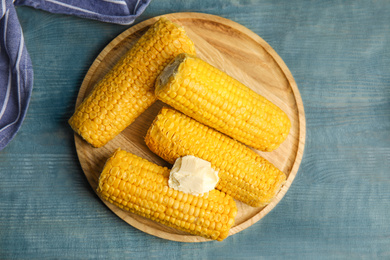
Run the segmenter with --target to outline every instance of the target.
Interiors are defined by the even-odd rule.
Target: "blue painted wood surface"
[[[20,131],[7,148],[0,152],[0,259],[122,259],[131,258],[160,259],[267,259],[271,258],[312,259],[390,259],[390,14],[390,1],[234,1],[177,1],[153,1],[137,22],[165,13],[189,11],[216,14],[242,24],[257,33],[273,47],[290,69],[299,87],[305,108],[307,123],[306,145],[303,160],[295,180],[284,198],[266,217],[249,228],[221,242],[197,243],[181,243],[164,240],[146,234],[128,225],[114,214],[99,200],[90,187],[79,164],[73,141],[73,134],[67,122],[73,111],[78,89],[90,65],[101,50],[114,38],[128,27],[103,23],[62,15],[57,15],[20,6],[17,10],[33,65],[35,77],[33,93],[27,117]]]

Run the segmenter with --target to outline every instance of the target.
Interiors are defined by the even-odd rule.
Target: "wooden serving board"
[[[298,88],[288,68],[280,57],[262,38],[243,26],[232,21],[217,16],[198,13],[176,13],[164,15],[170,20],[183,26],[195,44],[198,56],[248,86],[274,103],[287,113],[292,123],[291,131],[287,139],[279,148],[272,152],[255,151],[288,175],[287,181],[272,202],[264,208],[254,208],[237,201],[238,211],[235,223],[229,235],[235,234],[249,227],[270,212],[286,193],[297,173],[303,154],[305,139],[305,118],[303,105]],[[96,190],[99,176],[105,162],[115,149],[120,148],[163,166],[172,167],[149,150],[144,141],[147,130],[160,109],[164,104],[158,100],[132,124],[119,135],[102,148],[94,148],[75,133],[75,143],[79,159],[83,170],[92,188]],[[117,37],[107,46],[103,50],[91,66],[81,86],[76,104],[77,107],[96,84],[119,59],[159,17],[155,17],[129,28]],[[190,235],[162,225],[125,211],[107,202],[103,201],[113,212],[125,221],[136,228],[152,235],[166,239],[185,242],[202,242],[208,240],[201,237]]]

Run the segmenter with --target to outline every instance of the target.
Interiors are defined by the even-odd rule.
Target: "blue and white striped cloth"
[[[33,70],[31,60],[25,46],[22,30],[18,20],[14,5],[24,5],[47,11],[54,13],[73,15],[84,18],[93,19],[105,22],[127,25],[132,23],[145,9],[152,0],[49,0],[1,0],[0,13],[1,14],[0,21],[0,150],[2,150],[13,138],[19,129],[23,121],[28,107],[33,85]]]

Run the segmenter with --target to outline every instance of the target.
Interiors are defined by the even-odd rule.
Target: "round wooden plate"
[[[183,26],[195,44],[198,56],[245,84],[277,105],[286,112],[292,123],[291,131],[287,139],[279,148],[272,152],[255,151],[267,159],[287,175],[287,181],[272,202],[264,208],[254,208],[237,201],[238,211],[235,224],[230,231],[230,236],[246,229],[266,215],[280,201],[287,191],[297,173],[303,154],[305,139],[305,118],[303,105],[298,88],[287,66],[274,50],[260,37],[245,27],[230,20],[213,15],[197,13],[175,13],[164,15],[170,20]],[[119,135],[102,148],[94,148],[75,134],[75,143],[79,159],[84,172],[92,188],[96,190],[99,176],[105,162],[114,150],[120,148],[163,166],[171,166],[149,150],[144,141],[147,130],[160,109],[164,104],[158,100],[132,124]],[[155,17],[138,24],[125,31],[113,40],[98,56],[87,73],[80,89],[76,104],[77,107],[95,85],[119,59],[159,17]],[[185,233],[159,224],[139,216],[124,211],[108,202],[103,202],[118,216],[128,223],[138,229],[155,236],[166,239],[185,242],[202,242],[208,240],[201,237],[189,235]]]

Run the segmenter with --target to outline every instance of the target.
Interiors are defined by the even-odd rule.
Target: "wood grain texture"
[[[230,20],[216,16],[198,13],[177,13],[164,15],[172,21],[184,26],[190,38],[194,41],[198,56],[235,78],[265,97],[285,111],[292,123],[291,131],[287,139],[279,148],[272,152],[255,151],[268,160],[288,175],[286,182],[273,201],[264,208],[254,208],[237,201],[238,210],[236,222],[228,235],[233,235],[249,227],[258,221],[274,208],[286,193],[294,179],[299,167],[302,158],[306,135],[304,109],[298,88],[288,68],[276,52],[260,37],[248,29]],[[144,137],[153,119],[164,104],[158,101],[143,114],[130,126],[119,135],[102,148],[94,148],[75,134],[75,141],[79,160],[86,176],[92,188],[96,190],[98,178],[106,160],[118,147],[161,165],[170,166],[147,148],[144,142]],[[119,59],[159,17],[154,17],[127,30],[113,40],[98,56],[86,75],[78,95],[76,106],[80,104],[97,83]],[[133,226],[147,233],[170,240],[185,242],[203,242],[208,240],[201,237],[189,235],[125,211],[105,201],[103,202],[122,219]]]

